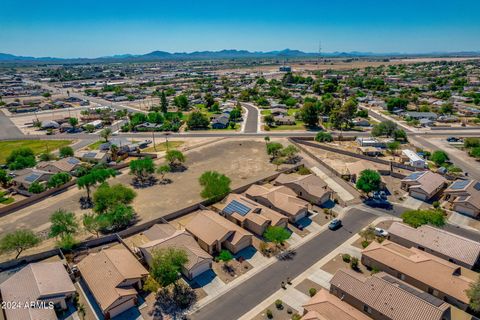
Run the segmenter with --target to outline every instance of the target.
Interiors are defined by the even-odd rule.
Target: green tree
[[[67,146],[65,147],[61,147],[59,151],[60,157],[60,158],[73,157],[73,151],[72,147]]]
[[[319,109],[314,103],[310,102],[306,102],[300,111],[300,117],[303,122],[309,127],[314,127],[318,126],[319,116]]]
[[[407,142],[408,140],[406,132],[402,129],[395,129],[393,133],[393,137],[395,140],[396,141],[402,141]]]
[[[281,150],[283,149],[283,145],[281,143],[275,142],[270,142],[266,144],[267,154],[271,156],[273,158],[277,158],[280,154]]]
[[[436,209],[434,210],[409,210],[404,212],[401,216],[403,222],[415,228],[425,224],[429,224],[440,227],[445,225],[445,214],[443,210]]]
[[[44,190],[45,192],[45,187],[44,185],[39,183],[40,182],[33,182],[28,189],[28,192],[35,194],[38,194],[43,192]]]
[[[205,115],[199,111],[194,111],[189,114],[189,115],[186,122],[187,123],[187,127],[191,130],[200,129],[204,129],[208,128],[210,122],[208,118]]]
[[[189,109],[189,102],[187,96],[182,94],[177,96],[174,99],[174,105],[179,109],[184,111]]]
[[[138,180],[142,183],[143,183],[149,179],[155,171],[155,165],[151,157],[147,157],[142,159],[132,160],[129,165],[130,170],[130,174],[131,174],[135,175]]]
[[[76,128],[79,122],[78,118],[72,117],[70,118],[69,119],[69,123],[72,127],[74,129]]]
[[[36,163],[35,155],[32,149],[28,148],[20,148],[13,150],[7,158],[6,163],[10,170],[18,170],[26,168],[35,167]]]
[[[177,167],[181,165],[186,161],[186,157],[185,156],[182,152],[178,150],[173,149],[166,152],[165,159],[169,162],[169,166],[172,168]]]
[[[65,184],[66,183],[71,180],[72,177],[68,173],[64,172],[59,172],[50,177],[50,178],[47,184],[48,188],[55,188]]]
[[[89,213],[91,214],[84,214],[82,219],[82,223],[85,230],[90,233],[96,236],[97,238],[99,235],[99,231],[101,230],[102,226],[99,219],[97,215],[93,213]]]
[[[99,183],[103,183],[109,178],[115,176],[116,174],[115,170],[111,169],[94,169],[77,179],[77,185],[79,189],[85,188],[87,192],[87,198],[89,202],[91,199],[90,197],[91,187],[93,187]]]
[[[116,184],[112,186],[105,182],[98,187],[93,196],[94,206],[94,211],[99,214],[104,213],[115,208],[119,205],[129,205],[133,201],[137,194],[133,189],[122,184]]]
[[[475,147],[471,149],[469,153],[470,155],[471,156],[475,158],[480,159],[480,147]]]
[[[275,120],[273,115],[269,114],[264,116],[264,120],[265,124],[269,126],[270,127],[271,127],[275,124]]]
[[[126,227],[131,224],[135,217],[135,214],[132,207],[121,203],[120,204],[116,204],[111,208],[104,212],[98,216],[98,220],[102,229],[105,229],[109,231],[114,231],[122,229]]]
[[[404,109],[406,108],[408,104],[408,100],[402,98],[394,97],[395,98],[388,99],[387,102],[387,107],[388,111],[392,112],[395,109]]]
[[[166,164],[158,167],[157,172],[157,173],[161,175],[161,181],[164,181],[165,177],[165,174],[171,172],[171,168],[170,165]]]
[[[232,260],[234,257],[230,251],[228,250],[221,250],[221,251],[218,256],[218,260],[222,261],[226,263]]]
[[[377,191],[380,189],[381,183],[381,177],[379,173],[375,170],[367,169],[361,172],[359,177],[356,182],[356,188],[368,194],[373,191]]]
[[[112,132],[111,128],[105,128],[100,132],[100,136],[106,141],[104,142],[108,142],[110,137],[111,137],[112,133]]]
[[[161,101],[160,107],[161,112],[165,114],[166,113],[168,112],[168,103],[165,92],[166,91],[162,90],[160,99]]]
[[[199,179],[199,182],[203,189],[201,193],[202,198],[209,199],[217,199],[222,197],[226,195],[230,192],[230,185],[231,181],[228,177],[223,174],[219,173],[215,171],[207,171],[202,174]]]
[[[281,151],[281,155],[286,158],[286,162],[288,163],[292,163],[297,155],[298,155],[299,151],[294,145],[288,145],[288,146],[282,149]]]
[[[284,228],[279,226],[269,226],[265,231],[263,235],[263,236],[266,240],[274,243],[277,245],[283,245],[284,242],[289,239],[291,234]]]
[[[152,261],[150,270],[150,274],[162,287],[166,287],[172,284],[176,285],[183,267],[188,261],[188,257],[186,252],[182,249],[172,248],[166,248],[164,249],[159,249],[154,251],[152,257]]]
[[[333,141],[333,137],[332,136],[329,132],[325,132],[321,131],[322,132],[318,132],[315,138],[315,141],[322,142],[329,142]]]
[[[8,185],[11,181],[12,178],[8,175],[7,171],[3,169],[0,169],[0,184],[4,187],[8,186]]]
[[[469,289],[466,290],[466,294],[470,301],[469,304],[470,307],[473,311],[478,312],[480,311],[480,279],[479,277],[476,281],[471,283]]]
[[[389,151],[390,151],[392,155],[395,155],[397,150],[399,149],[400,145],[401,144],[397,141],[395,141],[387,143],[387,147]]]
[[[430,158],[430,160],[434,162],[437,166],[441,166],[449,159],[447,154],[442,150],[437,150],[433,152]]]
[[[12,252],[16,252],[15,260],[17,259],[24,250],[37,246],[41,241],[39,237],[34,234],[31,230],[19,229],[15,231],[7,234],[0,240],[0,252],[5,253]]]
[[[207,93],[206,93],[204,98],[205,102],[205,107],[210,110],[213,105],[214,105],[215,101],[213,95],[209,92]]]
[[[85,130],[86,131],[89,133],[93,133],[95,130],[95,126],[91,124],[85,124],[83,127]]]
[[[388,120],[387,121],[383,121],[379,123],[374,125],[371,132],[372,136],[393,136],[394,133],[397,128],[397,124],[392,121]]]
[[[40,154],[39,159],[41,161],[50,161],[55,159],[55,156],[51,153],[45,153],[47,152]]]
[[[58,210],[54,212],[50,218],[51,225],[49,235],[49,237],[58,237],[62,238],[67,235],[71,235],[75,234],[78,230],[78,223],[75,216],[73,212],[69,212],[62,209],[58,209]]]

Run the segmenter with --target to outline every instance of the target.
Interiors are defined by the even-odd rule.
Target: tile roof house
[[[267,227],[272,226],[280,226],[286,228],[288,224],[288,219],[283,215],[273,210],[259,204],[249,199],[242,195],[236,194],[230,194],[224,201],[224,206],[221,212],[224,217],[236,224],[260,236],[263,234]]]
[[[174,248],[183,250],[187,253],[188,261],[181,272],[190,280],[206,271],[210,270],[212,265],[212,257],[200,247],[191,234],[183,230],[177,230],[167,224],[156,224],[143,233],[150,241],[138,247],[146,261],[151,267],[152,261],[152,257],[155,251],[159,249]]]
[[[253,184],[245,193],[246,197],[255,201],[267,207],[279,212],[288,217],[290,222],[294,223],[305,217],[308,213],[308,207],[309,203],[297,197],[294,191],[284,186],[277,186],[269,189],[268,187]]]
[[[14,172],[15,176],[12,180],[15,186],[20,189],[28,190],[31,185],[36,182],[41,184],[45,184],[49,180],[53,173],[41,170],[30,168],[26,168]]]
[[[75,157],[83,161],[88,162],[96,163],[100,162],[103,163],[110,161],[110,157],[108,153],[103,151],[91,150],[80,150],[75,152]]]
[[[78,268],[85,282],[103,313],[105,317],[111,318],[135,306],[137,302],[137,288],[141,287],[143,281],[149,273],[126,248],[119,248],[113,247],[99,252],[90,254],[78,263]]]
[[[303,306],[304,310],[304,314],[301,320],[368,320],[372,318],[365,315],[360,311],[340,299],[334,295],[330,294],[327,290],[321,289]]]
[[[372,242],[369,246],[362,251],[362,263],[368,267],[384,271],[392,275],[457,307],[463,310],[467,309],[469,303],[469,299],[465,292],[478,277],[477,273],[454,264],[418,249],[414,248],[406,248],[398,244],[385,240],[380,244],[376,242]]]
[[[480,243],[447,231],[427,225],[414,228],[399,222],[395,222],[388,228],[389,240],[409,248],[414,247],[466,268],[472,269],[478,264],[480,256]]]
[[[202,249],[211,254],[219,252],[224,248],[229,249],[234,255],[252,244],[252,234],[216,213],[210,210],[202,210],[197,212],[195,216],[185,227],[186,230],[191,233]]]
[[[447,181],[444,177],[436,173],[429,171],[418,171],[413,173],[401,180],[401,189],[408,191],[410,196],[420,200],[426,201],[438,194],[441,190],[445,188]]]
[[[451,312],[450,305],[439,299],[425,292],[419,290],[383,272],[380,272],[368,277],[354,271],[346,269],[339,269],[330,281],[330,293],[338,297],[344,302],[354,307],[375,320],[451,320]]]
[[[13,275],[0,285],[0,291],[3,302],[19,303],[22,305],[17,308],[2,308],[7,320],[15,320],[19,319],[26,320],[56,320],[57,318],[54,308],[49,308],[49,303],[53,303],[55,307],[62,310],[67,308],[66,302],[75,295],[76,290],[62,262],[59,261],[55,262],[47,262],[31,263]],[[45,303],[45,307],[35,308],[24,308],[24,303],[29,303],[36,302]]]
[[[59,160],[53,161],[46,161],[38,163],[36,167],[37,169],[53,173],[65,172],[70,173],[72,172],[81,166],[81,162],[79,159],[72,157],[67,157]]]
[[[444,192],[445,198],[452,203],[452,209],[460,213],[465,214],[477,218],[480,214],[480,182],[475,180],[455,180]]]
[[[327,184],[320,178],[314,174],[305,175],[293,174],[285,174],[281,173],[274,182],[274,185],[279,186],[285,186],[289,188],[295,192],[297,196],[313,204],[321,205],[331,199],[332,193]]]

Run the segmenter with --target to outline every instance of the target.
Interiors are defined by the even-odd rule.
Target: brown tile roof
[[[157,249],[166,248],[177,248],[185,250],[187,254],[188,258],[188,262],[184,267],[189,270],[205,260],[211,260],[212,258],[208,253],[201,249],[201,248],[192,236],[188,232],[180,230],[178,230],[168,237],[154,240],[140,246],[139,248],[152,252]]]
[[[269,203],[274,207],[279,208],[286,212],[290,215],[294,216],[309,207],[307,202],[297,197],[295,192],[288,188],[284,186],[280,186],[269,189],[263,186],[253,184],[245,193],[247,197],[254,197],[263,198],[265,202]]]
[[[439,290],[464,303],[468,303],[469,300],[465,292],[474,280],[463,275],[473,272],[430,254],[414,248],[406,248],[395,243],[385,240],[380,244],[376,242],[372,242],[367,248],[362,251],[362,255],[392,268],[435,289]],[[460,270],[460,276],[455,274]]]
[[[155,240],[167,238],[174,234],[177,230],[172,226],[169,224],[164,223],[166,224],[156,224],[147,230],[143,232],[143,235],[149,239],[147,240],[153,241]]]
[[[277,178],[275,182],[282,185],[293,184],[297,185],[303,189],[310,194],[319,198],[323,197],[329,190],[326,183],[322,179],[317,176],[313,174],[306,175],[292,174],[285,174],[281,173]]]
[[[247,219],[260,226],[261,226],[270,221],[273,226],[277,225],[281,221],[286,219],[286,217],[280,213],[273,210],[251,200],[242,195],[236,194],[230,194],[224,201],[225,207],[234,200],[252,209],[244,217],[240,214],[234,212],[232,215],[237,219],[241,221]]]
[[[222,242],[227,239],[234,245],[240,242],[244,237],[252,237],[251,233],[236,225],[230,221],[216,213],[210,210],[203,210],[198,212],[195,216],[185,227],[185,229],[204,242],[211,245],[217,241]]]
[[[320,289],[303,307],[307,312],[302,318],[302,320],[366,320],[370,319],[369,317],[363,314],[363,313],[337,297],[331,294],[326,289]]]
[[[37,168],[40,169],[46,168],[49,166],[53,166],[63,172],[68,172],[72,171],[75,167],[79,166],[82,163],[77,158],[71,157],[67,157],[56,161],[48,162],[41,162],[37,164]]]
[[[334,277],[330,281],[331,285],[338,288],[391,319],[396,320],[429,320],[442,319],[442,315],[450,306],[446,303],[395,278],[383,272],[377,273],[369,277],[363,275],[352,270],[342,269],[335,273]]]
[[[423,191],[428,194],[431,194],[438,188],[443,184],[444,184],[448,181],[444,177],[436,173],[429,171],[425,171],[422,173],[417,175],[416,173],[412,175],[405,178],[401,181],[408,182],[413,182],[410,188],[419,189]]]
[[[105,311],[116,301],[121,297],[130,296],[135,296],[138,292],[132,287],[127,287],[123,288],[119,287],[124,280],[131,279],[139,279],[149,274],[148,272],[127,249],[109,248],[96,253],[92,253],[86,257],[78,264],[78,268],[89,288],[92,292],[101,309]]]
[[[436,252],[473,266],[476,262],[480,255],[480,243],[429,225],[424,225],[416,229],[400,222],[394,222],[388,230],[389,233],[400,237]]]
[[[76,290],[62,262],[40,262],[30,264],[25,267],[13,275],[0,285],[0,290],[3,301],[19,302],[23,303],[41,300],[43,298],[48,301],[48,296],[58,296],[64,294],[73,294]],[[4,311],[8,319],[19,319],[43,320],[58,319],[54,310],[45,308],[8,308]]]

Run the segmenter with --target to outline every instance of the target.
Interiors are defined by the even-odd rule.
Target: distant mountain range
[[[40,57],[20,56],[4,53],[0,53],[0,63],[76,63],[89,62],[93,63],[98,62],[134,62],[170,60],[198,60],[221,59],[265,58],[276,58],[280,59],[293,58],[318,57],[319,53],[305,52],[298,50],[287,49],[276,51],[269,51],[265,52],[259,51],[251,51],[230,49],[232,50],[208,51],[197,51],[188,53],[184,52],[178,52],[172,53],[164,51],[155,51],[145,54],[136,55],[132,54],[124,54],[100,57],[96,58],[70,58]],[[350,52],[340,52],[322,53],[321,56],[330,58],[339,57],[349,58],[362,57],[368,57],[429,56],[480,56],[480,51],[462,52],[436,52],[415,54],[395,53],[383,53],[361,52],[354,51]]]

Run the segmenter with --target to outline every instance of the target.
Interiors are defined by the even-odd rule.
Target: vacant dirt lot
[[[190,205],[201,200],[198,178],[204,171],[213,170],[226,174],[232,179],[231,187],[235,188],[245,184],[270,175],[275,172],[275,166],[269,163],[265,150],[263,139],[258,141],[237,139],[226,139],[221,141],[195,149],[186,152],[188,170],[182,173],[171,173],[168,177],[172,179],[174,183],[167,185],[156,185],[152,187],[143,189],[136,189],[138,195],[133,204],[141,222],[162,216],[176,210]],[[49,218],[52,213],[59,209],[63,209],[75,212],[79,218],[89,210],[81,210],[79,206],[79,198],[84,195],[86,191],[73,188],[57,196],[44,200],[37,204],[0,218],[0,235],[21,228],[28,228],[40,233],[46,234],[50,225]],[[131,184],[132,176],[126,173],[108,181],[112,184],[117,183]],[[51,240],[30,251],[35,252],[53,245],[55,241]],[[86,238],[88,234],[80,234],[77,238]],[[160,158],[157,163],[163,163]]]

